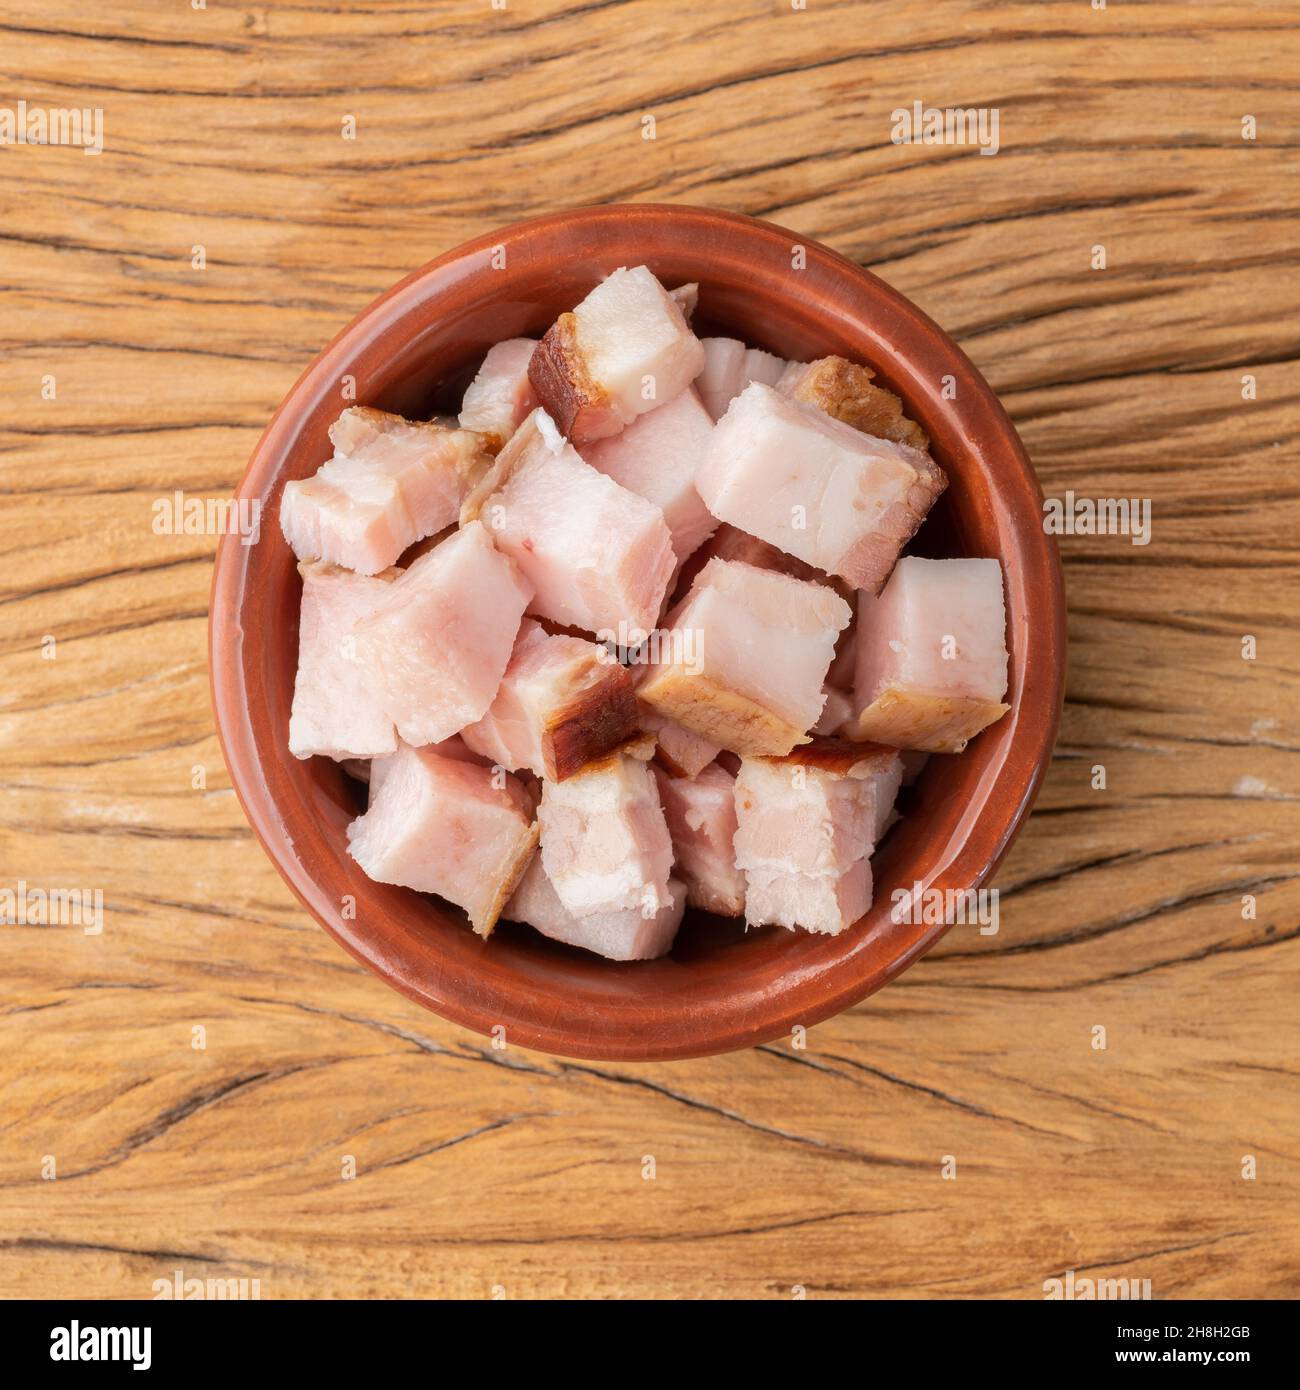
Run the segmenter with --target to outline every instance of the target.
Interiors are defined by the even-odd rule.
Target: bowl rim
[[[446,991],[399,973],[363,929],[336,921],[292,845],[260,768],[241,663],[220,658],[238,625],[249,551],[229,532],[218,541],[210,592],[208,666],[215,728],[234,791],[255,836],[293,894],[337,943],[409,999],[457,1025],[487,1036],[504,1024],[511,1044],[561,1056],[595,1060],[643,1061],[697,1057],[749,1047],[786,1035],[797,1025],[811,1026],[852,1007],[895,978],[940,941],[952,924],[936,922],[882,966],[864,973],[860,958],[842,963],[840,979],[810,1002],[800,984],[774,997],[761,1019],[739,1011],[699,1010],[684,1016],[677,1030],[630,1038],[568,1026],[553,1012],[518,1017],[499,994]],[[407,313],[455,284],[454,267],[490,252],[510,238],[605,221],[681,220],[705,234],[723,228],[803,246],[807,259],[859,280],[874,306],[887,305],[894,316],[962,366],[982,415],[982,439],[991,439],[1002,459],[1013,462],[1015,475],[998,481],[1015,489],[1023,518],[1042,519],[1042,492],[1026,451],[1000,400],[965,353],[928,315],[877,276],[811,237],[748,215],[686,204],[606,203],[570,209],[509,224],[467,241],[420,266],[364,308],[310,362],[280,402],[253,450],[234,495],[259,496],[274,483],[281,438],[292,433],[321,388],[337,386],[343,363],[354,360]],[[1041,525],[1011,523],[1018,542],[1018,562],[1040,604],[1034,626],[1036,680],[1006,717],[1014,722],[993,783],[1016,761],[1015,799],[967,886],[982,886],[1001,863],[1033,805],[1051,760],[1064,698],[1066,666],[1065,594],[1059,548]]]

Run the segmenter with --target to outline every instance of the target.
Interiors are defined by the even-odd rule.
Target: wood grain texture
[[[1285,1296],[1300,1284],[1300,862],[1300,647],[1295,620],[1300,527],[1299,23],[1287,4],[834,3],[519,0],[407,5],[0,3],[2,104],[102,106],[106,150],[0,149],[0,883],[103,888],[105,929],[1,927],[7,987],[0,1011],[0,1295],[148,1296],[157,1277],[257,1277],[262,1296],[792,1296],[1042,1296],[1043,1281],[1066,1270],[1151,1280],[1153,1296]],[[1151,498],[1154,538],[1064,537],[1072,656],[1062,737],[1039,807],[1000,873],[1001,932],[957,931],[892,987],[806,1038],[720,1059],[642,1067],[571,1063],[490,1045],[421,1013],[345,957],[299,910],[252,838],[228,784],[212,729],[204,665],[212,537],[153,533],[157,497],[228,494],[272,409],[319,347],[372,298],[432,255],[504,222],[574,204],[632,199],[696,202],[770,217],[876,270],[953,333],[1008,405],[1050,495]],[[999,108],[1001,152],[890,143],[890,111],[913,103]]]

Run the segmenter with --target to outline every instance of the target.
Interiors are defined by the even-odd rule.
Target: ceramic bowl
[[[1041,493],[1015,430],[988,386],[962,352],[928,317],[876,277],[806,237],[744,216],[686,206],[624,205],[575,210],[503,228],[434,259],[368,307],[313,362],[279,407],[253,454],[238,495],[261,502],[263,525],[256,545],[224,536],[215,565],[210,622],[210,663],[216,723],[232,781],[254,831],[286,882],[328,933],[393,987],[448,1020],[487,1035],[501,1028],[508,1043],[572,1057],[619,1060],[684,1058],[747,1047],[815,1024],[863,999],[912,964],[948,929],[943,923],[895,923],[889,917],[895,888],[975,888],[992,874],[1029,809],[1053,747],[1064,686],[1064,609],[1059,557],[1042,524]],[[287,729],[295,675],[300,581],[277,521],[282,484],[313,473],[330,452],[326,429],[349,399],[421,418],[452,408],[486,348],[503,338],[539,335],[611,270],[644,263],[668,286],[698,281],[697,332],[734,336],[794,360],[834,353],[871,365],[926,430],[951,485],[917,538],[923,554],[997,557],[1003,565],[1008,615],[1009,713],[956,756],[934,756],[903,802],[904,814],[874,856],[875,902],[865,919],[834,938],[770,927],[746,934],[743,925],[689,911],[671,955],[654,962],[614,964],[505,922],[484,942],[440,900],[369,880],[346,852],[345,826],[363,809],[363,789],[323,757],[300,762],[287,751]]]

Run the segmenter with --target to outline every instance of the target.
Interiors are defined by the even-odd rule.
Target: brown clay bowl
[[[210,660],[216,725],[236,792],[255,832],[285,880],[321,925],[352,954],[406,996],[457,1024],[531,1048],[581,1058],[636,1060],[693,1057],[759,1044],[841,1012],[895,977],[934,944],[948,927],[890,922],[891,892],[900,887],[971,889],[990,877],[1029,810],[1053,747],[1064,687],[1064,604],[1059,558],[1041,523],[1041,492],[1014,429],[989,387],[958,347],[926,316],[878,279],[816,242],[744,216],[685,206],[623,205],[582,209],[525,222],[477,239],[428,263],[367,308],[312,363],[277,411],[253,454],[238,494],[263,504],[261,540],[248,546],[227,535],[217,551],[211,607]],[[504,337],[539,335],[608,271],[643,262],[669,285],[699,281],[697,325],[800,360],[835,352],[873,366],[929,434],[951,486],[917,539],[928,554],[995,556],[1005,567],[1011,711],[958,756],[934,756],[906,800],[904,815],[874,856],[875,903],[865,919],[835,938],[768,928],[746,934],[741,924],[689,912],[671,956],[655,962],[613,964],[505,922],[487,942],[470,932],[458,910],[408,890],[371,882],[346,853],[345,826],[362,808],[362,789],[327,759],[297,760],[287,750],[287,730],[295,673],[300,582],[277,520],[282,484],[312,473],[329,454],[326,429],[344,405],[343,382],[353,377],[357,402],[424,417],[451,406],[486,348]]]

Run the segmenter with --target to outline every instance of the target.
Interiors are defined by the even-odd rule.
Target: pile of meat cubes
[[[285,484],[279,518],[303,575],[299,664],[288,739],[295,756],[335,758],[368,785],[368,810],[348,827],[349,853],[372,879],[437,895],[461,907],[483,937],[502,916],[617,961],[654,958],[668,951],[686,908],[833,935],[857,922],[872,902],[870,855],[891,821],[896,793],[926,753],[954,753],[1006,711],[1007,661],[1002,574],[997,560],[898,558],[947,484],[923,432],[867,368],[838,357],[792,363],[729,338],[697,338],[690,327],[697,287],[666,290],[645,266],[615,270],[540,340],[503,341],[489,350],[455,420],[411,421],[367,407],[346,408],[329,431],[335,454],[310,478]]]

